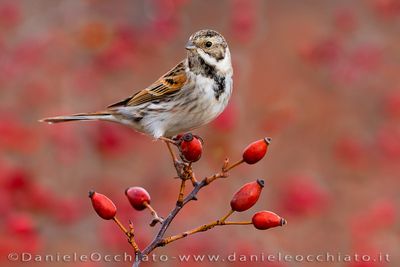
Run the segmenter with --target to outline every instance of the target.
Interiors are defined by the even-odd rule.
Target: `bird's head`
[[[200,57],[203,61],[212,66],[215,67],[221,71],[225,71],[231,68],[231,63],[230,54],[229,50],[228,45],[224,37],[219,33],[213,30],[206,29],[198,31],[191,35],[186,45],[186,49],[188,50],[188,57],[194,59]]]

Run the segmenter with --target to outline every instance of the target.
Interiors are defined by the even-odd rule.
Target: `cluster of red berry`
[[[286,222],[283,218],[271,211],[260,211],[255,213],[250,221],[226,221],[235,212],[242,212],[247,210],[254,206],[258,200],[264,186],[264,181],[260,179],[243,185],[233,196],[230,203],[230,210],[226,215],[215,221],[170,237],[163,237],[167,228],[175,216],[186,203],[192,200],[197,199],[196,195],[199,190],[213,181],[218,178],[224,178],[228,177],[228,171],[243,163],[254,164],[261,160],[266,155],[271,139],[266,138],[253,142],[245,148],[242,155],[242,159],[230,165],[227,158],[221,172],[206,178],[200,182],[195,179],[192,168],[192,163],[198,161],[201,157],[203,149],[203,142],[200,137],[188,133],[167,141],[177,146],[182,161],[177,160],[171,148],[170,150],[179,177],[183,181],[178,199],[177,205],[166,218],[159,217],[157,213],[150,204],[151,200],[150,194],[143,188],[137,186],[126,189],[125,193],[131,205],[134,209],[139,211],[149,209],[154,219],[149,226],[154,226],[159,222],[162,226],[154,241],[142,251],[135,242],[132,222],[130,222],[128,230],[116,217],[117,210],[116,206],[111,199],[101,193],[90,191],[89,196],[92,202],[93,208],[100,217],[106,220],[114,220],[128,238],[129,243],[133,246],[138,263],[140,263],[140,258],[148,254],[156,248],[195,233],[206,231],[216,226],[229,225],[253,225],[256,229],[263,230],[279,226],[283,226]],[[191,180],[195,189],[184,198],[185,180]]]

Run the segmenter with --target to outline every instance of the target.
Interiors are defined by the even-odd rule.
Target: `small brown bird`
[[[124,100],[109,106],[104,111],[46,118],[40,121],[51,123],[84,120],[100,120],[116,122],[127,125],[140,132],[153,136],[154,138],[169,137],[194,129],[208,123],[218,116],[226,107],[231,96],[233,83],[232,78],[233,72],[231,62],[231,55],[226,41],[222,35],[213,30],[200,30],[192,35],[186,45],[187,53],[187,58],[182,61],[150,86],[136,93]]]

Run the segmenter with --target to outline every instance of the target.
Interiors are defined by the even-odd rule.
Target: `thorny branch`
[[[174,144],[174,140],[164,139],[163,140],[167,145],[169,152],[171,156],[179,179],[181,179],[181,184],[177,202],[175,207],[163,221],[158,221],[161,223],[161,227],[153,241],[145,248],[141,251],[140,249],[134,249],[136,259],[133,265],[133,267],[139,266],[144,256],[148,255],[155,249],[174,241],[199,232],[206,231],[215,227],[215,226],[228,225],[244,225],[251,224],[251,222],[230,222],[224,221],[234,212],[229,210],[229,213],[220,219],[205,225],[193,229],[180,234],[164,238],[165,234],[173,220],[183,207],[189,202],[193,200],[197,200],[197,195],[200,190],[217,179],[228,177],[228,171],[239,165],[243,162],[242,160],[230,165],[228,159],[225,160],[220,172],[208,177],[206,177],[199,182],[196,179],[191,164],[178,160],[172,149],[171,144]],[[193,187],[192,191],[185,196],[184,196],[186,184],[186,180],[191,180]]]
[[[173,140],[165,138],[160,138],[166,143],[174,165],[177,174],[177,178],[181,180],[179,192],[175,206],[165,219],[159,216],[156,211],[150,204],[151,199],[149,194],[143,187],[130,187],[124,191],[132,207],[137,210],[142,210],[147,209],[151,212],[153,219],[149,226],[154,226],[160,222],[161,227],[152,241],[142,250],[140,250],[134,239],[134,230],[133,225],[130,221],[128,231],[120,222],[116,216],[117,209],[114,203],[104,195],[93,191],[89,191],[89,196],[92,202],[92,205],[98,215],[103,219],[108,220],[113,219],[124,234],[128,237],[128,241],[134,249],[135,260],[132,267],[138,267],[142,261],[145,261],[150,253],[157,248],[186,237],[197,233],[207,231],[217,226],[230,225],[247,225],[252,224],[257,230],[264,230],[286,224],[286,220],[275,213],[270,211],[259,211],[253,215],[251,221],[226,221],[235,212],[242,212],[247,210],[255,204],[259,198],[261,191],[264,186],[264,181],[260,179],[243,185],[233,196],[230,203],[231,208],[227,214],[216,220],[181,233],[165,237],[166,232],[174,219],[185,205],[191,201],[197,200],[197,195],[200,190],[211,183],[220,178],[227,178],[229,175],[229,171],[243,163],[250,164],[254,164],[261,160],[265,155],[271,140],[270,138],[263,138],[249,144],[244,150],[242,154],[242,159],[230,165],[229,159],[225,159],[220,171],[199,181],[196,178],[192,167],[192,163],[197,161],[201,158],[203,142],[200,137],[188,133]],[[192,190],[185,195],[188,180],[190,180],[193,186]],[[178,146],[180,159],[175,155],[172,145]]]

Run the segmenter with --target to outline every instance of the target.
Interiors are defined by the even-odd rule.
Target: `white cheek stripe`
[[[197,51],[201,57],[205,60],[205,62],[215,67],[221,72],[225,74],[231,74],[232,70],[231,61],[231,57],[230,52],[228,47],[227,46],[225,53],[225,57],[219,63],[217,60],[206,53],[201,49],[197,47]]]

